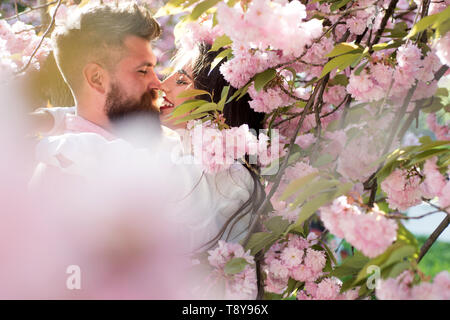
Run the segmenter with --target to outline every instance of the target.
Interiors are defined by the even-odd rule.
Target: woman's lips
[[[160,110],[164,110],[166,109],[173,108],[174,106],[174,104],[169,100],[165,97],[163,98],[163,102],[161,106],[160,105]]]

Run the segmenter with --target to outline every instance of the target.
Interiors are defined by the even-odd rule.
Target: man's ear
[[[109,79],[108,76],[107,71],[99,65],[95,63],[88,63],[83,70],[83,74],[88,86],[100,93],[104,95],[107,91]]]

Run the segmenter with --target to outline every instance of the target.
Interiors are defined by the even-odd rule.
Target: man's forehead
[[[151,46],[150,41],[136,36],[127,36],[124,41],[124,45],[126,49],[126,53],[123,59],[127,61],[125,62],[136,63],[140,66],[148,65],[155,66],[157,61],[157,59],[153,51]]]

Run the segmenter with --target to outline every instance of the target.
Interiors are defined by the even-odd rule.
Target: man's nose
[[[153,72],[151,78],[149,80],[148,89],[156,89],[160,90],[161,88],[161,84],[162,84],[155,72]]]

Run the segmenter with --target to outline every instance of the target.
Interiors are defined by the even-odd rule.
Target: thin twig
[[[18,71],[17,70],[16,74],[19,74],[25,71],[30,65],[32,61],[32,60],[41,46],[44,40],[51,30],[55,23],[56,17],[57,12],[62,2],[62,0],[58,0],[57,4],[50,23],[46,30],[42,36],[39,43],[38,44],[31,55],[26,65]]]
[[[443,208],[438,206],[434,204],[429,200],[422,197],[422,201],[426,202],[428,204],[436,209],[440,210],[442,212],[446,212],[444,213],[450,214],[450,212],[446,210],[450,209],[450,207],[447,207]]]
[[[35,7],[29,7],[29,9],[22,12],[16,14],[12,16],[4,18],[4,20],[11,20],[19,17],[22,15],[24,15],[36,10],[38,10],[52,5],[62,1],[56,0],[54,1],[53,1],[43,5],[39,5]]]
[[[305,99],[298,97],[292,93],[287,90],[281,83],[279,86],[279,87],[283,92],[291,98],[296,100],[299,101],[307,102],[309,100]]]
[[[427,216],[434,214],[443,212],[443,210],[435,210],[419,216],[412,217],[406,216],[400,213],[395,213],[385,214],[386,218],[393,219],[410,220],[421,219]],[[446,214],[449,215],[449,213]]]
[[[17,15],[19,22],[20,20],[20,19],[18,15],[19,11],[18,13],[18,7],[17,0],[15,0],[14,2],[16,17]]]

